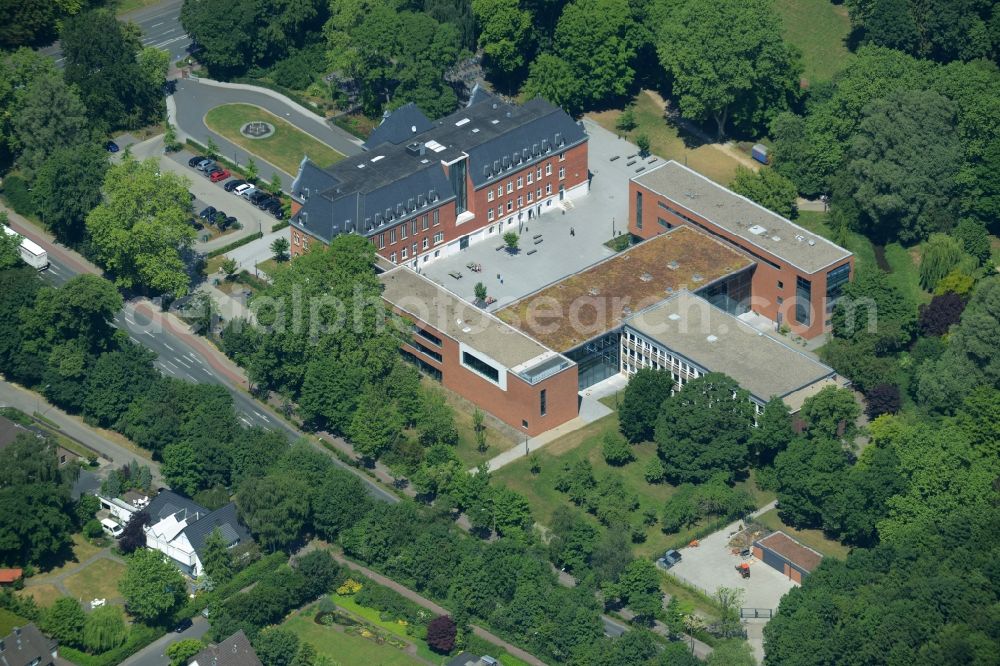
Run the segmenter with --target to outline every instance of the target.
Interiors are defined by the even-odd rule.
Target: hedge
[[[256,232],[227,245],[221,247],[211,251],[206,254],[206,258],[211,258],[219,256],[263,237],[262,232]]]
[[[271,233],[279,231],[289,226],[289,220],[284,220],[272,225],[271,229]]]
[[[136,622],[131,628],[125,643],[117,648],[98,655],[91,655],[67,646],[61,645],[59,649],[61,657],[72,662],[78,666],[116,666],[129,657],[150,644],[166,633],[163,629],[154,628]]]

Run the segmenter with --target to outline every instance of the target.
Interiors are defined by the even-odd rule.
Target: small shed
[[[804,545],[781,531],[777,531],[753,542],[753,555],[761,561],[784,574],[792,581],[801,584],[803,578],[813,571],[820,563],[823,557],[820,553]]]
[[[20,568],[2,568],[0,571],[0,586],[14,585],[23,578],[23,570]]]

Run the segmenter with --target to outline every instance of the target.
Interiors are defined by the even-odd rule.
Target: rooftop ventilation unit
[[[647,272],[645,272],[640,276],[640,280],[643,282],[648,282],[652,281],[653,277],[653,275]]]
[[[672,314],[668,315],[668,319],[672,320],[673,321],[677,321],[681,319],[680,315],[676,313],[670,313]]]
[[[808,242],[808,245],[811,246],[815,246],[816,243],[815,240],[810,239]]]
[[[772,235],[771,238],[772,241],[776,242],[780,242],[781,240],[780,236],[774,235]]]
[[[676,260],[672,260],[667,264],[667,268],[671,270],[676,270],[679,268],[679,264]]]
[[[499,120],[497,119],[492,119],[491,122],[491,124],[495,124],[494,125],[499,123]],[[494,107],[495,109],[495,104]]]
[[[693,199],[695,199],[699,197],[698,193],[691,191],[686,191],[682,194],[687,197]]]
[[[718,341],[718,337],[714,335],[709,335],[705,338],[709,343],[713,343]]]
[[[691,276],[692,281],[698,283],[698,282],[702,282],[704,280],[704,276],[700,273],[696,273]]]
[[[406,145],[406,151],[410,154],[416,156],[423,155],[425,151],[424,144],[420,142],[413,142]]]
[[[801,243],[802,242],[806,239],[805,238],[804,236],[800,234],[796,234],[795,236],[795,240]]]
[[[749,232],[755,235],[761,235],[766,233],[766,228],[760,225],[755,225],[748,228]]]
[[[598,296],[600,293],[600,291],[597,287],[593,287],[588,290],[589,295],[592,296]]]
[[[474,128],[470,131],[473,133],[479,133],[480,131],[480,129],[478,128]]]

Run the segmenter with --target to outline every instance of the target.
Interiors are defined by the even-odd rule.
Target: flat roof
[[[635,315],[625,322],[628,327],[710,371],[722,371],[760,400],[767,401],[773,396],[784,397],[833,376],[834,370],[718,308],[699,296],[684,291]]]
[[[565,352],[618,327],[625,318],[683,289],[699,289],[723,277],[753,266],[753,260],[729,244],[689,227],[682,226],[659,235],[524,297],[497,312],[497,316],[558,352]]]
[[[814,273],[851,256],[851,252],[691,170],[672,160],[630,179],[650,190],[666,197],[736,236],[807,273]]]
[[[378,276],[383,285],[382,298],[401,311],[429,325],[449,337],[479,351],[517,373],[555,359],[564,359],[553,351],[497,318],[407,267],[401,266]]]
[[[755,542],[759,545],[769,549],[808,572],[812,572],[822,561],[823,555],[808,547],[781,531],[777,531]]]

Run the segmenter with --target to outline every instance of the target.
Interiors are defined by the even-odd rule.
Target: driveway
[[[175,642],[186,639],[201,639],[210,630],[210,624],[206,619],[199,615],[193,618],[191,627],[180,633],[170,632],[122,662],[120,666],[168,666],[170,661],[164,654],[166,649]]]
[[[616,235],[627,232],[628,210],[628,181],[638,168],[660,164],[659,158],[638,159],[629,167],[627,156],[639,152],[637,147],[585,118],[584,123],[589,136],[588,146],[589,166],[592,177],[589,193],[562,207],[555,201],[540,217],[504,228],[502,232],[515,231],[521,233],[521,250],[516,256],[496,248],[502,244],[500,231],[458,253],[419,266],[423,274],[466,299],[473,300],[475,283],[482,281],[496,301],[490,308],[492,312],[522,297],[615,254],[603,244]],[[481,264],[483,272],[473,273],[465,267],[469,262]],[[452,271],[462,273],[462,278],[456,279],[451,276]],[[532,239],[539,234],[542,242],[535,245]],[[529,250],[538,250],[528,256]]]
[[[204,121],[205,115],[216,106],[233,103],[251,104],[265,109],[289,122],[302,131],[347,156],[363,153],[360,140],[328,122],[322,117],[269,89],[240,84],[230,84],[201,79],[177,79],[175,93],[167,98],[168,114],[178,130],[179,138],[183,139],[188,137],[202,144],[206,143],[209,136],[214,139],[223,155],[237,164],[245,164],[250,156],[248,152],[208,128]],[[297,174],[290,174],[256,157],[260,177],[269,182],[276,171],[285,184],[290,184]]]

